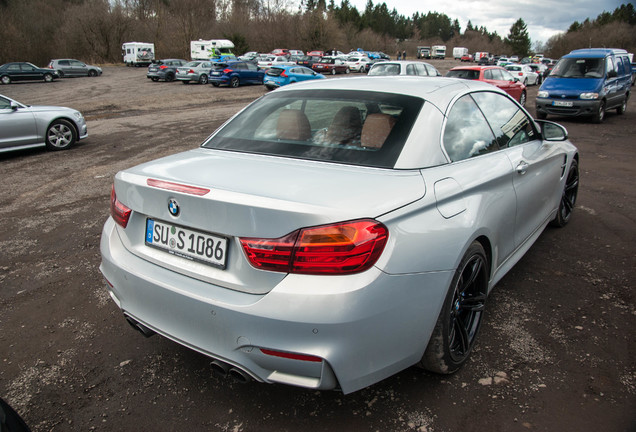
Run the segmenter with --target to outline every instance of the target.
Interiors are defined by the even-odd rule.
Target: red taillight
[[[226,69],[225,70],[224,68],[223,73],[228,74],[232,72],[233,72],[233,70],[229,68]]]
[[[162,69],[166,69],[168,67],[166,65],[162,65],[158,68]]]
[[[184,193],[199,196],[203,196],[210,192],[210,189],[176,183],[170,182],[149,178],[146,183],[150,186],[168,190],[176,192]]]
[[[240,240],[249,261],[256,268],[265,270],[303,274],[325,274],[338,275],[358,273],[366,270],[373,266],[382,252],[388,238],[388,229],[382,224],[373,220],[367,219],[301,229],[277,239],[244,238]]]
[[[519,76],[523,76],[523,72],[519,72],[518,74]]]
[[[113,184],[111,191],[110,207],[110,211],[111,215],[115,222],[124,228],[126,228],[128,222],[131,214],[131,209],[126,206],[117,199],[114,186]]]
[[[323,360],[319,357],[308,355],[278,351],[261,348],[260,350],[265,354],[272,356],[296,360],[312,362],[320,362]]]
[[[191,69],[186,72],[189,74],[194,74],[195,72],[195,71]]]
[[[283,72],[281,72],[280,76],[284,77],[288,77],[288,76],[285,72],[284,70]]]

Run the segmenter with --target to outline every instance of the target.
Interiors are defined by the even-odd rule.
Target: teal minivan
[[[562,57],[539,89],[536,101],[536,114],[538,119],[546,119],[548,115],[563,116],[590,116],[595,123],[601,123],[604,119],[607,110],[616,109],[619,115],[624,113],[631,88],[631,64],[626,50],[620,49],[591,48],[575,50]]]

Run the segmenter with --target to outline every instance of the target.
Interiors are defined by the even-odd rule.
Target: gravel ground
[[[636,362],[634,288],[636,281],[636,162],[635,158],[636,104],[632,99],[624,116],[609,113],[603,125],[590,124],[586,119],[555,119],[568,128],[571,140],[580,148],[581,184],[575,214],[566,229],[547,229],[532,248],[492,292],[480,336],[470,362],[453,376],[436,376],[413,367],[362,391],[345,396],[338,392],[321,392],[255,383],[242,384],[213,376],[210,359],[157,336],[145,339],[131,329],[108,296],[98,268],[101,227],[108,215],[110,186],[115,172],[158,157],[196,147],[205,137],[246,104],[267,92],[261,85],[233,89],[175,83],[154,83],[145,78],[145,69],[105,66],[102,77],[65,79],[50,83],[14,84],[0,87],[0,93],[28,104],[66,105],[81,110],[87,118],[90,137],[67,152],[35,150],[0,154],[3,205],[0,209],[0,396],[10,403],[35,431],[173,431],[191,430],[230,431],[432,431],[636,431]],[[528,88],[529,110],[533,115],[537,86]],[[458,61],[432,61],[443,73]]]

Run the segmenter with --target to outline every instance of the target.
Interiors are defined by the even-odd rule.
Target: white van
[[[465,55],[468,55],[468,48],[462,47],[454,47],[453,50],[453,56],[455,60],[460,59]]]
[[[128,66],[148,66],[155,58],[155,47],[153,43],[137,42],[127,42],[122,45],[122,50],[123,62]]]

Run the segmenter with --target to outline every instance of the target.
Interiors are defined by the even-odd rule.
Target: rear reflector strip
[[[305,361],[312,362],[320,362],[323,360],[319,357],[313,356],[300,354],[277,351],[266,349],[261,348],[260,350],[265,354],[272,356],[280,357],[295,360]]]
[[[192,186],[175,183],[154,179],[147,179],[147,184],[150,186],[168,190],[177,192],[199,196],[203,196],[210,192],[210,189]]]

